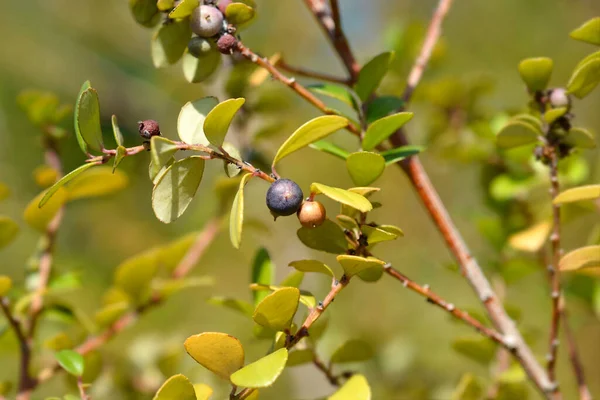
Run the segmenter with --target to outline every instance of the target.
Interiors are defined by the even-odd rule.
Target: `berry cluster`
[[[235,34],[236,28],[225,20],[225,11],[228,5],[232,4],[232,0],[220,0],[215,4],[203,4],[198,7],[191,13],[190,24],[192,32],[198,36],[192,38],[188,44],[188,49],[190,53],[196,57],[200,58],[208,54],[215,49],[224,54],[230,54],[235,48],[237,41]],[[212,41],[207,39],[213,39]]]

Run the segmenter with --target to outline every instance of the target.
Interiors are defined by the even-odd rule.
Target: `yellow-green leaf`
[[[369,97],[379,86],[387,72],[394,57],[394,52],[385,52],[376,56],[364,65],[361,69],[356,83],[354,87],[357,94],[364,103]]]
[[[129,0],[129,4],[132,14],[137,22],[142,25],[146,27],[151,27],[155,25],[159,19],[159,12],[156,0]]]
[[[589,43],[600,46],[600,17],[594,17],[583,24],[571,32],[570,35],[571,38]]]
[[[240,300],[232,298],[224,297],[211,297],[206,301],[210,304],[216,305],[231,309],[239,312],[247,316],[252,317],[254,309],[252,305],[247,302]]]
[[[382,230],[397,237],[402,236],[404,236],[404,233],[401,228],[398,227],[393,225],[380,225],[379,224],[378,229]]]
[[[153,398],[153,400],[197,400],[194,387],[187,377],[181,374],[179,374],[171,377],[166,381],[163,384],[159,389]]]
[[[370,388],[366,379],[363,375],[358,374],[354,374],[349,380],[345,382],[343,386],[337,391],[333,395],[329,396],[327,400],[371,400],[371,392]]]
[[[218,376],[229,381],[231,375],[238,370],[244,365],[244,349],[238,339],[228,334],[216,332],[206,332],[188,337],[184,342],[184,346],[188,354],[197,362]]]
[[[123,146],[124,139],[118,124],[116,115],[112,115],[111,120],[112,127],[115,140],[116,144],[119,146]]]
[[[497,136],[497,145],[501,148],[510,148],[522,146],[538,142],[538,137],[540,133],[535,130],[531,124],[519,121],[511,121],[503,127]]]
[[[531,92],[542,90],[544,90],[547,86],[551,76],[553,68],[553,60],[546,57],[539,57],[537,58],[528,58],[521,61],[518,67],[518,69],[522,79],[525,83]]]
[[[299,271],[304,272],[313,272],[320,273],[334,277],[334,274],[330,267],[320,261],[316,260],[300,260],[296,261],[292,261],[289,265]]]
[[[349,156],[349,152],[337,146],[332,143],[326,141],[320,140],[309,145],[309,147],[335,156],[344,160]]]
[[[397,231],[387,230],[380,227],[373,227],[368,225],[364,225],[361,229],[364,234],[366,235],[368,244],[371,245],[382,242],[386,241],[395,240],[399,235]]]
[[[381,143],[412,119],[414,113],[408,112],[402,112],[390,115],[377,120],[370,125],[368,127],[362,143],[362,148],[368,151],[374,149],[377,145]]]
[[[241,153],[237,147],[232,144],[228,142],[224,142],[222,145],[222,149],[228,154],[232,157],[238,160],[242,159]],[[243,171],[235,164],[224,161],[224,170],[227,176],[231,178],[235,177]]]
[[[588,95],[600,82],[600,58],[594,58],[583,63],[576,68],[571,76],[567,85],[568,92],[581,99]]]
[[[161,11],[167,11],[173,8],[175,4],[175,0],[158,0],[156,4],[158,9]]]
[[[344,234],[341,228],[331,220],[327,219],[323,224],[315,228],[310,228],[302,227],[297,232],[297,236],[303,244],[309,248],[334,254],[346,253],[347,248],[347,242]]]
[[[189,144],[194,144],[209,145],[209,142],[206,137],[203,128],[205,119],[209,112],[218,104],[218,100],[214,97],[206,97],[196,101],[186,103],[182,108],[178,116],[177,127],[178,134],[182,141]]]
[[[204,121],[203,129],[206,137],[211,144],[218,147],[222,146],[229,127],[234,117],[245,102],[245,98],[238,98],[234,99],[228,99],[218,104],[209,112]]]
[[[151,51],[153,63],[156,68],[166,67],[175,63],[182,57],[186,48],[192,32],[191,31],[189,20],[185,20],[175,21],[161,25],[152,37],[151,46]]]
[[[251,283],[255,283],[263,285],[271,285],[273,282],[273,278],[275,267],[269,255],[268,251],[264,248],[260,248],[255,255],[252,265],[251,278]],[[267,293],[263,291],[254,291],[253,294],[254,305],[256,305],[262,301],[267,295]]]
[[[193,384],[194,388],[196,397],[197,400],[209,400],[213,393],[213,389],[209,386],[205,384],[201,383],[197,384]]]
[[[300,298],[300,293],[299,289],[292,287],[285,287],[275,291],[264,298],[257,306],[254,312],[253,317],[254,321],[260,325],[275,331],[284,331],[290,327],[293,318],[297,310]]]
[[[101,152],[104,147],[100,122],[100,111],[97,91],[93,88],[89,87],[82,92],[79,98],[76,106],[77,108],[75,113],[77,130],[88,147],[94,151]]]
[[[358,256],[350,255],[338,255],[336,259],[342,267],[346,276],[352,276],[370,268],[386,265],[384,264],[386,263],[374,257],[368,257],[366,258]]]
[[[96,312],[94,317],[96,324],[102,327],[106,327],[112,324],[125,314],[129,308],[129,302],[117,302],[106,306]]]
[[[3,200],[9,197],[11,192],[7,185],[4,184],[0,182],[0,200]]]
[[[543,221],[523,231],[511,235],[508,240],[510,246],[517,250],[534,253],[540,250],[545,243],[552,227],[552,223],[548,221]]]
[[[222,59],[221,54],[218,50],[213,49],[200,58],[195,57],[186,50],[183,57],[182,66],[184,76],[189,83],[197,83],[205,81],[207,79],[216,71],[220,64]]]
[[[354,339],[345,342],[333,352],[330,358],[330,363],[348,363],[365,361],[371,359],[374,355],[373,350],[369,344],[362,340]]]
[[[190,16],[193,10],[198,7],[200,3],[199,0],[181,0],[177,5],[169,14],[169,19],[181,19]]]
[[[288,357],[288,349],[282,348],[248,365],[231,375],[231,382],[237,386],[242,387],[257,388],[268,387],[272,385],[282,372],[285,367]]]
[[[576,187],[565,191],[561,193],[554,199],[553,204],[559,204],[575,202],[588,200],[592,200],[600,198],[600,183],[595,185],[591,185]]]
[[[467,336],[458,338],[452,342],[452,348],[459,353],[469,358],[482,364],[486,365],[493,359],[496,352],[496,344],[488,339],[479,337]]]
[[[88,80],[83,83],[78,94],[74,110],[74,129],[77,141],[79,146],[83,153],[87,155],[89,153],[88,146],[85,141],[80,131],[79,124],[79,106],[84,91],[91,87],[91,82]]]
[[[0,275],[0,297],[6,296],[6,295],[10,290],[12,287],[12,282],[11,278],[5,275]]]
[[[273,164],[274,165],[283,158],[294,152],[315,142],[347,126],[349,122],[346,118],[334,115],[327,115],[312,119],[297,129],[281,146],[274,157]]]
[[[100,162],[96,162],[94,163],[88,163],[83,165],[72,171],[63,177],[45,192],[43,196],[41,197],[37,206],[41,208],[51,199],[54,194],[66,184],[83,172],[92,167],[100,164]]]
[[[0,248],[5,247],[13,241],[17,235],[20,229],[17,223],[8,217],[0,215]]]
[[[61,367],[66,370],[70,374],[76,376],[81,376],[84,371],[84,361],[83,356],[75,351],[71,350],[63,350],[55,353],[55,357]]]
[[[252,174],[245,174],[240,181],[238,190],[233,201],[230,216],[230,240],[235,248],[240,248],[243,227],[244,215],[244,188],[249,179],[252,177]]]
[[[151,152],[152,162],[155,168],[161,168],[167,164],[173,157],[178,150],[177,144],[174,142],[166,138],[158,136],[154,136],[151,140]]]
[[[225,11],[225,16],[228,22],[235,25],[241,25],[245,24],[249,22],[254,18],[255,14],[254,8],[240,2],[235,2],[228,5]]]
[[[591,149],[596,147],[596,143],[594,137],[591,132],[583,128],[574,127],[570,129],[565,138],[565,143],[575,147]]]
[[[571,251],[562,257],[559,263],[559,271],[567,271],[578,270],[586,268],[600,268],[600,245],[593,245],[584,247]]]
[[[183,214],[193,199],[200,184],[202,179],[205,164],[205,160],[198,156],[192,156],[176,162],[168,168],[155,185],[152,195],[152,206],[156,216],[161,222],[168,223],[173,222]]]
[[[122,171],[116,171],[113,173],[112,168],[107,166],[101,166],[75,177],[66,187],[68,195],[68,201],[92,197],[97,197],[111,194],[120,190],[126,187],[128,183],[128,177]]]
[[[27,206],[24,212],[24,218],[27,223],[34,228],[43,232],[59,210],[66,202],[68,198],[68,192],[60,186],[52,198],[44,204],[41,208],[38,206],[48,194],[48,191],[41,193],[32,200]]]
[[[113,173],[115,172],[117,167],[119,166],[121,162],[125,157],[127,153],[127,149],[123,146],[118,146],[116,150],[116,155],[115,155],[112,169]]]
[[[289,352],[286,367],[290,367],[304,364],[312,362],[315,356],[312,349],[300,349],[302,350],[297,350]]]
[[[364,151],[350,154],[346,160],[346,165],[352,180],[356,185],[365,186],[370,184],[378,178],[384,172],[386,164],[384,157],[379,154],[371,152]]]
[[[561,107],[557,108],[551,109],[545,112],[543,116],[544,120],[549,124],[551,124],[566,113],[568,111],[566,107]]]
[[[338,100],[345,103],[354,109],[356,107],[356,103],[354,97],[350,91],[345,87],[337,84],[327,83],[319,83],[306,86],[306,88],[315,93],[321,94]]]
[[[342,189],[328,186],[318,183],[313,183],[311,186],[311,193],[322,194],[342,204],[344,204],[354,208],[362,212],[367,212],[372,210],[372,205],[365,197],[357,193]]]
[[[58,177],[58,172],[54,169],[47,165],[42,165],[35,168],[33,172],[34,179],[37,185],[43,188],[47,188],[53,185],[57,181]]]
[[[124,261],[116,268],[114,275],[114,282],[116,286],[133,298],[139,300],[144,295],[148,293],[150,288],[150,283],[155,276],[158,270],[158,260],[156,251],[150,250],[143,253],[135,255]]]

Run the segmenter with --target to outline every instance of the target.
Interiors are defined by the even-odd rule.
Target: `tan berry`
[[[298,218],[302,226],[309,228],[314,228],[319,226],[323,224],[326,219],[326,209],[320,202],[316,201],[305,201],[301,206],[297,213]]]

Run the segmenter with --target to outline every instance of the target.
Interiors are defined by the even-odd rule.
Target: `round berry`
[[[215,50],[214,47],[209,40],[199,37],[193,37],[188,43],[188,50],[190,54],[197,58],[201,58],[208,55]]]
[[[192,12],[190,25],[193,32],[197,34],[198,36],[207,38],[215,35],[221,31],[223,27],[223,22],[224,18],[222,13],[215,7],[207,5],[201,5]]]
[[[570,98],[565,88],[557,88],[550,91],[549,99],[551,106],[555,108],[564,107],[570,107]]]
[[[138,124],[139,133],[143,138],[148,139],[154,136],[160,136],[161,134],[158,122],[154,120],[145,120],[143,121],[139,121]]]
[[[227,55],[231,54],[232,52],[235,48],[237,44],[237,39],[232,35],[228,33],[226,33],[219,38],[217,42],[217,47],[220,52]]]
[[[309,201],[304,202],[297,211],[297,215],[300,222],[302,226],[309,228],[314,228],[319,226],[323,224],[326,219],[326,211],[324,206],[320,202],[316,201]]]
[[[222,13],[225,14],[225,13],[227,6],[233,2],[233,0],[219,0],[217,4],[217,6]]]
[[[282,216],[288,216],[294,214],[299,208],[303,200],[303,193],[299,186],[291,180],[287,179],[279,179],[272,183],[267,192],[266,201],[267,206],[275,217]]]

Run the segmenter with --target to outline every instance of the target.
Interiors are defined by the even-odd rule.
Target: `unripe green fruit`
[[[570,106],[570,98],[565,88],[557,88],[550,91],[549,99],[550,103],[553,108],[568,107]]]
[[[297,211],[297,215],[300,222],[302,226],[309,228],[314,228],[319,226],[323,224],[326,219],[326,209],[320,202],[316,201],[309,201],[304,202]]]
[[[190,54],[198,58],[201,58],[210,54],[211,52],[216,50],[209,40],[199,37],[193,37],[188,43],[188,50]]]
[[[279,179],[272,183],[267,192],[266,197],[266,204],[276,219],[279,216],[288,216],[297,212],[303,201],[303,193],[299,186],[291,180],[287,179]]]
[[[192,12],[190,24],[192,31],[199,36],[206,38],[214,36],[223,29],[223,22],[224,18],[222,13],[215,7],[207,5],[201,5]]]

